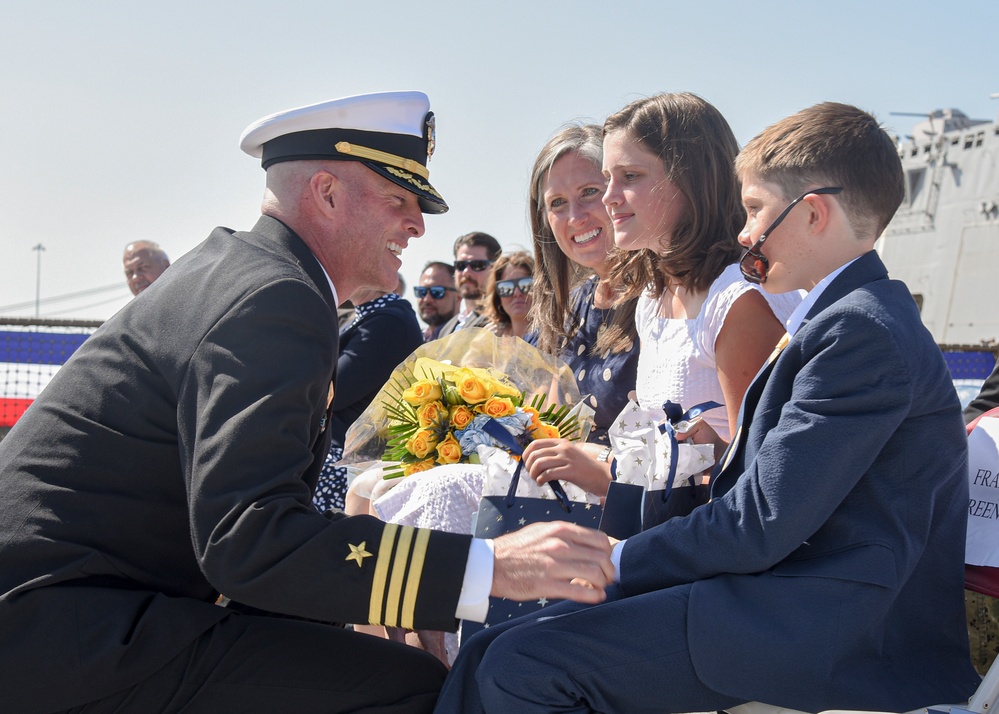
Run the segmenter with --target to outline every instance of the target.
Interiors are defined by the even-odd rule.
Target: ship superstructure
[[[935,110],[914,127],[912,136],[899,140],[898,147],[906,177],[906,197],[876,246],[892,277],[905,281],[919,306],[924,323],[940,345],[993,345],[999,338],[999,298],[992,286],[999,277],[999,122],[971,119],[957,109]]]

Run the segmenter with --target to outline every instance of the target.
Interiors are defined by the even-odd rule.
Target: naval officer
[[[457,618],[482,613],[488,594],[527,599],[544,596],[596,601],[613,573],[606,536],[566,525],[542,526],[489,542],[313,509],[312,494],[329,445],[328,419],[335,388],[338,302],[362,287],[390,290],[396,285],[401,252],[424,231],[423,213],[443,213],[448,206],[429,180],[427,164],[435,142],[434,117],[422,92],[395,92],[345,98],[270,115],[248,127],[241,140],[243,151],[260,158],[267,177],[261,218],[249,232],[218,228],[161,277],[154,296],[132,302],[104,324],[64,366],[0,446],[0,711],[47,712],[89,705],[86,711],[430,711],[444,676],[443,666],[424,652],[327,623],[374,623],[409,628],[454,629]],[[570,583],[576,575],[599,585],[595,592]]]

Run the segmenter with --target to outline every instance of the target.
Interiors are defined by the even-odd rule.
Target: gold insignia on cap
[[[355,560],[359,568],[362,567],[363,561],[364,558],[373,556],[374,555],[366,550],[366,541],[362,541],[359,545],[348,544],[351,552],[345,559],[347,561]]]
[[[428,113],[425,119],[425,138],[427,142],[427,148],[428,162],[434,153],[436,146],[436,120],[433,112],[428,112]]]
[[[421,182],[412,175],[404,171],[401,171],[390,166],[385,166],[386,170],[397,177],[402,179],[422,190],[438,198],[443,199],[437,191],[433,187],[428,184]]]
[[[340,141],[334,145],[339,153],[346,154],[362,159],[371,160],[389,167],[396,167],[410,171],[426,179],[429,179],[429,170],[417,161],[396,155],[344,141]]]

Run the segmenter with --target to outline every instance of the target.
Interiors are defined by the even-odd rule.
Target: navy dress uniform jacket
[[[959,402],[941,353],[922,324],[906,285],[892,280],[873,251],[858,259],[831,282],[781,355],[756,378],[743,403],[742,432],[733,440],[732,457],[713,482],[713,500],[684,519],[675,519],[629,539],[622,552],[622,590],[629,596],[690,582],[687,638],[697,676],[712,690],[735,697],[808,711],[832,708],[898,711],[967,699],[980,681],[970,664],[963,595],[964,549],[968,498],[967,449]]]
[[[0,445],[0,702],[5,711],[48,711],[95,699],[143,680],[232,611],[214,604],[219,593],[258,609],[328,622],[371,622],[432,629],[452,629],[470,537],[387,525],[373,518],[318,514],[310,500],[328,445],[329,390],[337,354],[336,306],[325,274],[305,244],[281,222],[264,216],[249,234],[219,228],[88,339],[56,376]]]

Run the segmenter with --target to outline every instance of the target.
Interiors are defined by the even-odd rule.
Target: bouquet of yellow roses
[[[385,407],[392,421],[385,459],[400,462],[400,468],[386,471],[386,478],[409,475],[438,465],[474,461],[478,445],[506,446],[487,429],[491,420],[498,422],[524,447],[528,441],[538,438],[578,437],[579,424],[567,405],[551,405],[545,410],[546,394],[535,394],[529,406],[525,406],[525,394],[510,382],[505,374],[487,368],[458,367],[423,358],[417,361],[415,371],[421,378],[409,384],[394,383],[396,398],[386,403]]]
[[[579,419],[572,407],[581,401],[574,375],[562,360],[543,354],[520,338],[498,337],[485,329],[467,328],[419,347],[394,372],[367,409],[347,432],[342,463],[360,465],[377,460],[393,463],[385,471],[385,478],[403,477],[438,465],[476,461],[476,447],[481,444],[508,448],[505,434],[494,437],[496,422],[522,447],[535,438],[563,437],[584,440],[590,426],[586,418]]]

